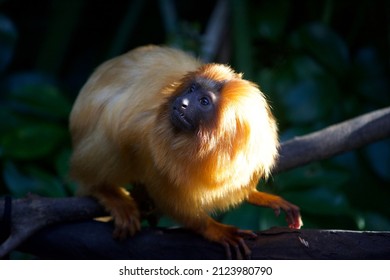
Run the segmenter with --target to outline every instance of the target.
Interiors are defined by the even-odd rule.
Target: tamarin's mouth
[[[194,129],[193,125],[190,122],[187,118],[186,118],[184,113],[179,111],[175,106],[172,110],[171,117],[171,121],[173,125],[177,128],[181,130],[188,131],[193,131]]]

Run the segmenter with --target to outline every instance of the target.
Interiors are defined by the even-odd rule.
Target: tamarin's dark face
[[[221,82],[216,82],[216,81],[203,78],[198,78],[193,80],[186,86],[182,92],[171,101],[171,122],[177,129],[190,132],[198,129],[201,124],[207,124],[213,121],[216,114],[220,92],[223,85]]]

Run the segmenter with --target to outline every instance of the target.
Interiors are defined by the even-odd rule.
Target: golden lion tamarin
[[[251,252],[242,238],[256,236],[252,231],[239,229],[219,223],[209,216],[210,212],[225,210],[244,201],[260,206],[271,207],[278,215],[281,209],[286,212],[286,220],[291,228],[298,228],[302,225],[299,208],[277,196],[257,191],[256,187],[260,178],[269,175],[277,157],[278,141],[276,123],[265,98],[256,85],[244,79],[227,66],[218,64],[204,64],[181,51],[165,47],[148,46],[138,48],[104,63],[90,77],[77,98],[70,116],[70,127],[74,149],[71,159],[71,176],[80,183],[81,192],[96,198],[112,215],[115,225],[114,235],[122,238],[133,234],[140,229],[139,210],[134,199],[121,187],[129,183],[143,185],[159,211],[168,215],[185,226],[199,233],[209,240],[224,244],[229,258],[233,247],[238,256],[242,252],[248,256]]]

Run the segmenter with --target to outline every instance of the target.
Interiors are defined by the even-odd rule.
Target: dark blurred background
[[[0,0],[0,196],[8,194],[19,198],[29,193],[57,197],[74,195],[76,185],[67,178],[68,160],[71,149],[68,130],[68,117],[74,98],[94,68],[105,60],[140,45],[149,44],[165,44],[181,48],[203,58],[204,36],[217,1],[130,0],[126,1],[74,0]],[[390,2],[385,0],[339,1],[335,0],[301,1],[274,0],[270,1],[232,1],[226,2],[230,8],[230,16],[226,22],[222,22],[223,30],[217,54],[212,60],[230,64],[246,78],[258,83],[269,99],[279,123],[281,141],[308,133],[376,109],[390,106],[389,82],[390,72]],[[352,152],[276,175],[265,184],[260,184],[263,190],[276,193],[300,206],[306,228],[330,228],[360,230],[390,230],[390,141],[385,140]],[[260,209],[246,204],[221,216],[224,222],[256,230],[285,224],[283,217],[275,218],[271,209]]]

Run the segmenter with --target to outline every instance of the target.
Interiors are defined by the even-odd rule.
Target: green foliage
[[[69,150],[69,136],[67,126],[67,120],[71,106],[65,95],[54,86],[45,81],[41,81],[41,77],[29,74],[12,76],[5,79],[3,103],[0,107],[1,124],[0,137],[0,149],[3,179],[5,187],[14,195],[18,197],[23,196],[30,192],[47,196],[65,196],[71,189],[71,184],[67,182],[67,171],[63,170],[67,164],[68,158],[63,156],[66,150]]]
[[[167,43],[196,52],[200,50],[201,37],[215,3],[211,1],[186,1],[185,5],[180,1],[119,1],[114,5],[108,5],[103,1],[30,1],[1,1],[0,28],[0,165],[1,171],[0,194],[10,193],[18,198],[29,192],[47,196],[65,196],[74,194],[75,185],[68,180],[68,162],[71,151],[67,121],[73,99],[92,70],[104,60],[139,45],[154,43]],[[281,141],[304,134],[390,104],[389,85],[389,48],[386,36],[389,32],[386,15],[387,1],[361,1],[351,4],[341,1],[302,1],[296,2],[285,0],[261,1],[232,1],[231,39],[231,64],[247,78],[257,82],[269,98],[280,127]],[[388,139],[365,148],[277,175],[259,188],[282,196],[301,207],[305,226],[317,228],[338,228],[368,230],[390,230],[390,209],[387,205],[390,194],[390,144]],[[283,217],[275,218],[272,210],[259,208],[245,204],[221,217],[224,222],[238,225],[244,228],[262,229],[285,224]]]
[[[1,41],[0,48],[0,71],[3,71],[10,61],[12,56],[15,43],[16,42],[17,34],[15,27],[12,22],[8,18],[3,15],[0,14],[0,43]]]
[[[73,192],[73,184],[67,181],[66,169],[69,153],[64,157],[65,151],[69,150],[69,138],[67,126],[67,119],[71,108],[71,104],[65,94],[58,89],[48,77],[37,72],[29,73],[2,73],[0,115],[0,151],[2,172],[2,178],[0,186],[0,193],[10,193],[16,197],[21,197],[29,193],[55,197],[68,195]],[[12,58],[17,39],[17,31],[10,19],[1,14],[0,19],[0,70],[5,70]]]
[[[353,31],[344,28],[345,22],[344,17],[347,13],[346,7],[333,1],[328,1],[322,11],[318,11],[307,1],[299,6],[299,16],[308,15],[298,20],[291,2],[284,0],[258,2],[251,2],[246,9],[252,13],[244,19],[247,23],[240,23],[241,26],[254,25],[254,29],[241,29],[241,38],[250,37],[256,48],[254,56],[259,58],[250,60],[253,65],[241,69],[252,68],[262,89],[269,97],[281,129],[281,139],[286,140],[298,135],[302,135],[358,115],[376,108],[388,106],[390,102],[387,62],[389,57],[388,49],[383,51],[370,31],[362,35],[353,43],[344,39]],[[390,212],[386,200],[390,194],[390,140],[384,140],[366,148],[324,161],[312,164],[277,175],[260,189],[276,193],[300,206],[306,227],[325,228],[390,230]],[[250,212],[245,206],[224,216],[224,221],[235,223],[248,228],[255,226],[252,219],[257,215],[260,228],[283,224],[283,219],[274,220],[270,210]],[[360,8],[361,3],[349,8],[365,17],[375,17],[378,13],[384,21],[384,16],[378,9],[384,3],[376,0],[368,11]],[[383,34],[388,34],[388,27],[375,25],[370,28],[384,30]],[[236,66],[242,67],[237,61]],[[341,18],[335,17],[341,13]]]

